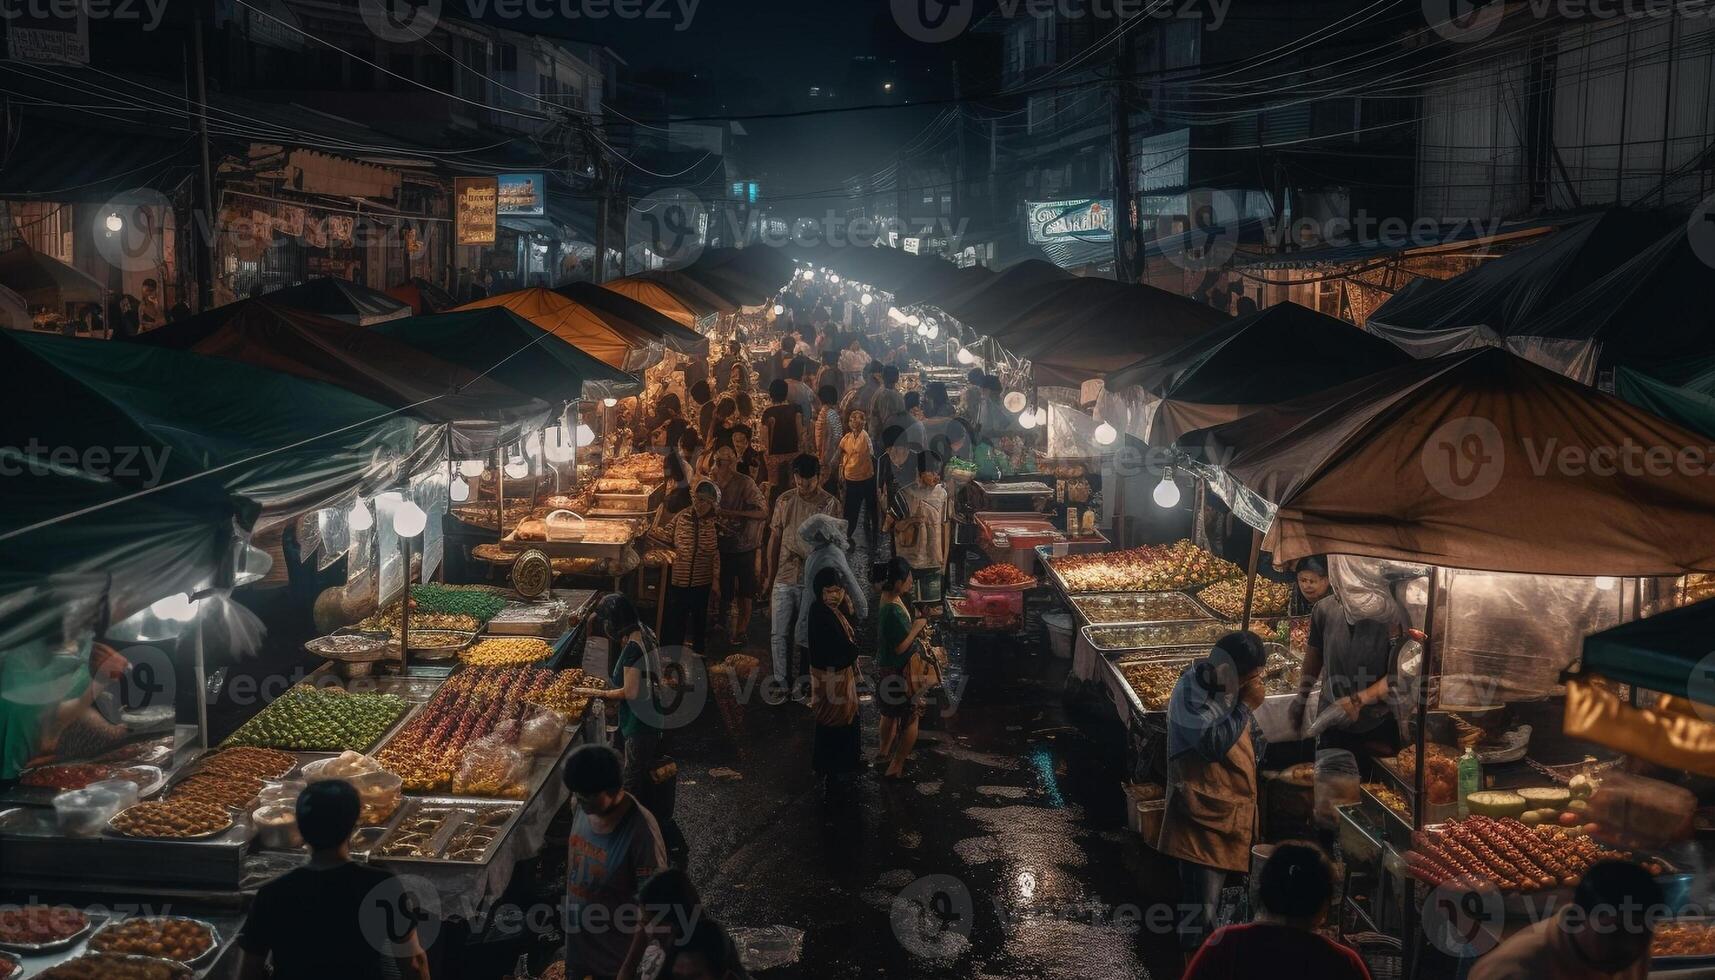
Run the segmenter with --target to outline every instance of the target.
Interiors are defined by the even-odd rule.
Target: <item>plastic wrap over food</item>
[[[1581,638],[1631,618],[1628,592],[1608,579],[1526,575],[1451,569],[1443,571],[1443,588],[1437,599],[1440,636],[1436,642],[1441,674],[1440,701],[1442,705],[1480,706],[1546,697],[1560,693],[1559,674],[1578,657]]]
[[[1343,555],[1330,555],[1327,560],[1330,583],[1351,622],[1374,620],[1394,620],[1421,628],[1424,608],[1420,604],[1412,616],[1407,593],[1414,582],[1422,595],[1430,566],[1380,559]]]

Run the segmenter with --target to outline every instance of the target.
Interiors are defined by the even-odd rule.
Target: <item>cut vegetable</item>
[[[1559,787],[1529,787],[1516,790],[1517,794],[1525,798],[1530,809],[1553,809],[1557,811],[1565,809],[1573,794],[1568,789]]]
[[[1471,813],[1494,818],[1519,818],[1526,810],[1528,805],[1526,799],[1517,793],[1508,791],[1477,791],[1469,794],[1466,799],[1467,808]]]

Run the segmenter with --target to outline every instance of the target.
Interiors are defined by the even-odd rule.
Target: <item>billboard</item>
[[[545,201],[546,197],[545,176],[541,173],[510,173],[498,175],[498,212],[500,216],[540,217],[545,215]]]
[[[1079,199],[1047,202],[1027,202],[1028,242],[1035,244],[1050,242],[1078,241],[1097,243],[1113,241],[1113,206],[1111,200]]]
[[[494,244],[496,240],[498,185],[495,177],[454,178],[455,242],[459,245],[475,245]]]

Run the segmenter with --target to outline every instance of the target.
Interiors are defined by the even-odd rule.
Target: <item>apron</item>
[[[1256,756],[1251,734],[1247,729],[1220,762],[1209,762],[1193,751],[1169,761],[1165,806],[1158,851],[1176,859],[1232,872],[1249,872],[1251,849],[1257,817]]]

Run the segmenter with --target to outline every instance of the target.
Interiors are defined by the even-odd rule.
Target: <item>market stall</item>
[[[581,303],[548,289],[536,287],[496,295],[461,306],[458,312],[500,307],[510,310],[540,329],[612,367],[629,373],[638,372],[660,359],[661,336],[616,317],[605,316]]]

